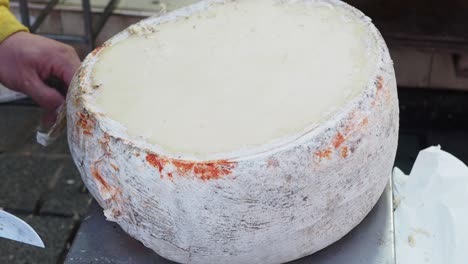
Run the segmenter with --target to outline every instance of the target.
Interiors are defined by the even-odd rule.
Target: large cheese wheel
[[[89,190],[103,208],[108,220],[117,222],[125,231],[165,258],[184,263],[281,263],[314,253],[341,238],[360,222],[374,205],[383,191],[391,171],[396,151],[398,128],[398,104],[393,66],[386,45],[375,27],[361,12],[339,1],[329,0],[278,1],[264,0],[213,1],[207,0],[162,16],[146,19],[118,34],[87,57],[71,85],[67,99],[68,137],[72,155]]]

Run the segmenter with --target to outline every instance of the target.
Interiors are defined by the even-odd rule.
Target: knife
[[[44,248],[44,244],[40,237],[34,230],[34,229],[25,222],[17,217],[1,209],[0,210],[0,237],[9,239],[43,248]]]

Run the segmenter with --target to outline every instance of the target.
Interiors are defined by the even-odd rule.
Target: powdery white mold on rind
[[[237,153],[223,154],[204,160],[167,153],[159,147],[128,135],[122,125],[106,117],[94,104],[94,90],[91,73],[101,50],[127,38],[132,34],[151,32],[155,25],[187,16],[194,12],[208,8],[213,3],[222,1],[204,1],[160,17],[153,17],[142,21],[117,35],[87,57],[72,82],[67,99],[68,139],[73,158],[88,189],[103,208],[107,219],[118,223],[126,232],[163,257],[182,263],[282,263],[311,254],[338,240],[361,222],[378,200],[389,178],[396,152],[398,131],[398,100],[393,66],[385,42],[367,17],[352,7],[339,1],[320,1],[348,11],[366,24],[379,49],[379,61],[375,67],[376,73],[362,93],[326,121],[302,135],[286,139],[282,143]],[[147,113],[153,118],[158,118],[156,113]]]

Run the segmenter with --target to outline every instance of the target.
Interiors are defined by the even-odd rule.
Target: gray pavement
[[[0,105],[0,207],[14,214],[30,224],[38,232],[47,247],[43,249],[0,238],[0,263],[29,263],[62,263],[82,219],[87,211],[91,198],[90,194],[86,191],[69,153],[66,135],[62,136],[55,145],[46,148],[39,145],[35,142],[35,129],[39,122],[41,111],[38,107],[27,105]]]

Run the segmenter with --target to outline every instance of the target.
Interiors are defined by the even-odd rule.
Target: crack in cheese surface
[[[313,4],[283,4],[277,1],[262,0],[256,1],[239,0],[211,6],[208,10],[197,12],[188,17],[154,26],[155,32],[150,34],[136,34],[112,46],[103,49],[93,70],[93,83],[98,86],[96,104],[108,116],[124,125],[131,136],[140,136],[170,152],[204,155],[235,151],[260,146],[279,139],[301,134],[319,124],[361,93],[374,77],[378,57],[376,44],[365,24],[353,14],[339,7],[332,7],[320,2]]]

